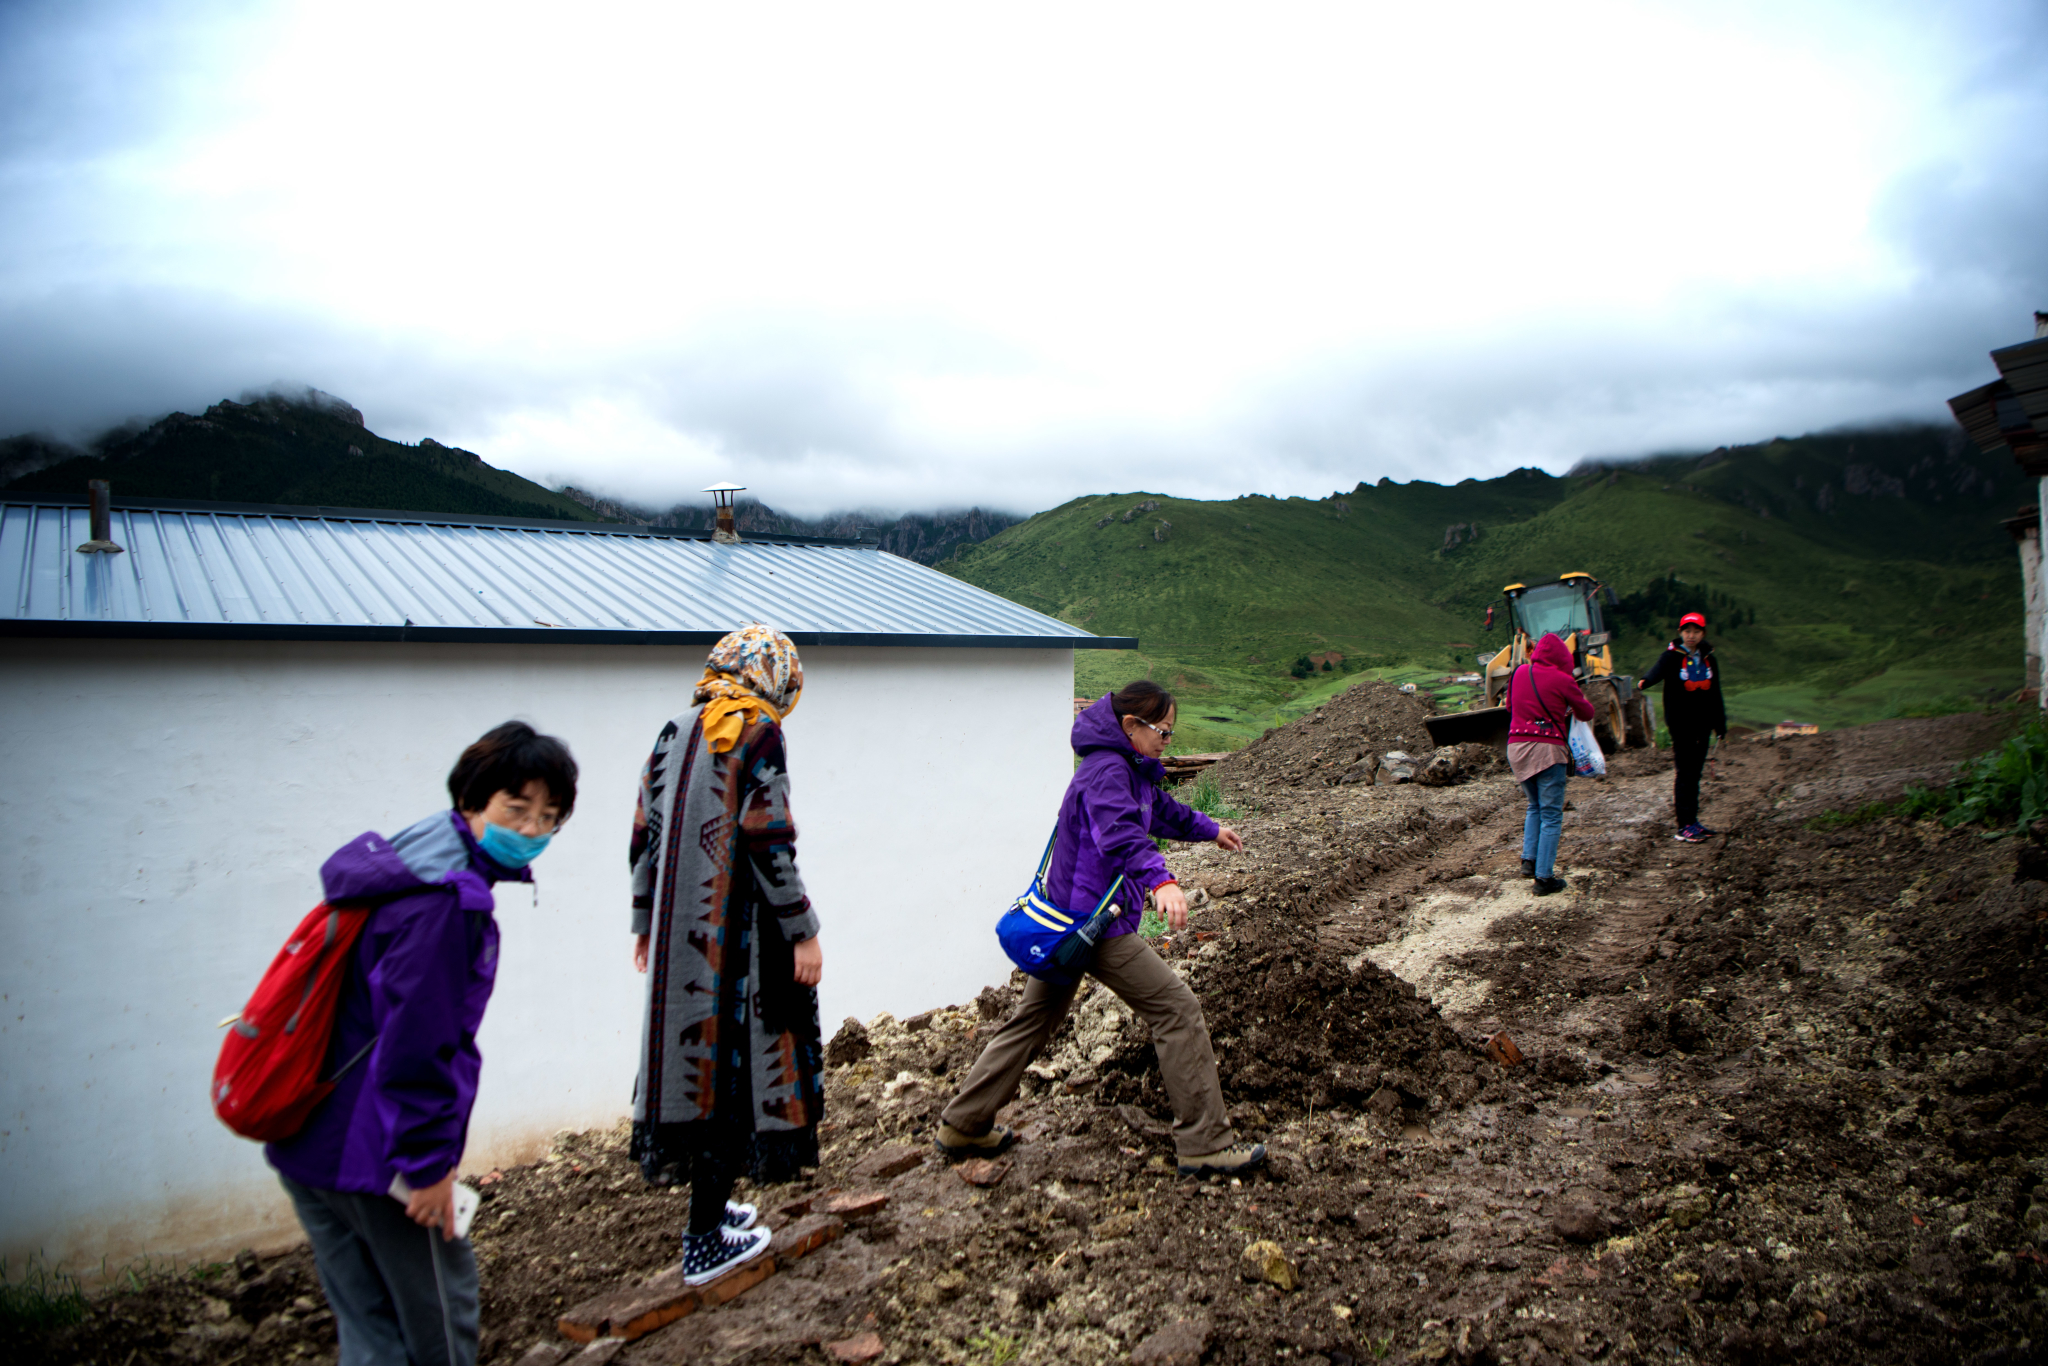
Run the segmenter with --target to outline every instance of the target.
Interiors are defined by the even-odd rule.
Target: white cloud
[[[1451,478],[1605,452],[1718,442],[1935,407],[2048,299],[2039,129],[2048,101],[2021,54],[2044,30],[2028,7],[1528,5],[1029,6],[443,5],[358,3],[35,6],[16,12],[0,70],[0,320],[13,338],[0,382],[0,429],[79,426],[286,378],[346,395],[388,434],[453,440],[525,473],[661,499],[736,470],[778,506],[991,502],[1026,509],[1105,485],[1316,493],[1383,473]]]

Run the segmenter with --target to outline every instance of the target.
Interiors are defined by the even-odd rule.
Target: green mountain
[[[1759,722],[1792,712],[1827,724],[2019,687],[2023,649],[2017,559],[2001,521],[2034,493],[2013,463],[1984,456],[1950,428],[1902,427],[1815,435],[1689,455],[1583,467],[1562,478],[1528,469],[1451,486],[1383,481],[1319,499],[1248,496],[1216,503],[1142,493],[1081,497],[956,553],[941,569],[1098,633],[1139,636],[1138,657],[1104,651],[1077,654],[1077,692],[1088,696],[1143,671],[1184,693],[1182,749],[1225,748],[1316,702],[1361,667],[1424,680],[1468,668],[1506,639],[1482,633],[1483,614],[1505,585],[1584,569],[1622,595],[1614,620],[1622,666],[1646,669],[1682,610],[1706,611],[1742,718]]]
[[[810,520],[784,513],[754,499],[740,498],[734,504],[734,522],[740,534],[770,534],[872,540],[889,553],[929,565],[951,556],[963,543],[979,542],[1021,520],[1011,514],[979,508],[922,513],[845,512]],[[606,498],[569,485],[560,492],[607,518],[650,526],[708,530],[714,523],[715,514],[707,499],[660,509],[643,504]]]
[[[662,510],[608,499],[571,486],[555,491],[485,463],[477,454],[428,439],[415,446],[387,440],[365,429],[360,411],[330,395],[310,390],[296,396],[267,395],[243,404],[224,400],[197,417],[176,412],[154,423],[115,429],[80,449],[31,434],[0,439],[0,492],[83,495],[86,480],[105,477],[119,496],[389,509],[449,514],[624,522],[663,527],[710,528],[713,514],[708,498]],[[870,538],[894,554],[929,564],[1015,523],[1015,515],[981,509],[902,514],[846,513],[804,520],[747,498],[735,507],[741,533]]]
[[[83,495],[87,479],[109,479],[117,496],[202,499],[276,504],[383,508],[425,512],[594,521],[606,519],[571,498],[483,462],[479,455],[427,439],[414,447],[369,433],[358,410],[332,396],[309,390],[300,396],[267,395],[245,403],[222,401],[196,417],[176,412],[143,428],[111,431],[80,452],[37,437],[17,437],[0,444],[0,492]]]

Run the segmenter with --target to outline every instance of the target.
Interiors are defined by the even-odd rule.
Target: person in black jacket
[[[1710,734],[1725,739],[1727,728],[1723,683],[1715,657],[1706,640],[1706,622],[1703,615],[1694,611],[1681,617],[1678,641],[1671,642],[1642,681],[1643,687],[1662,682],[1664,719],[1672,738],[1675,762],[1674,806],[1678,828],[1676,840],[1700,843],[1716,833],[1699,822],[1699,783],[1708,754]]]

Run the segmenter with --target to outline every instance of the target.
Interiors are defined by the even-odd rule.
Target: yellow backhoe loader
[[[1546,634],[1557,634],[1572,653],[1575,676],[1595,710],[1592,729],[1604,752],[1654,744],[1655,720],[1649,697],[1636,687],[1633,676],[1615,671],[1609,633],[1604,625],[1602,598],[1612,605],[1612,592],[1586,572],[1573,571],[1541,584],[1510,583],[1503,590],[1511,638],[1508,644],[1482,663],[1486,707],[1427,719],[1426,723],[1435,744],[1506,741],[1507,717],[1503,702],[1509,676],[1528,660],[1531,644]],[[1484,629],[1494,630],[1496,609],[1489,607]]]

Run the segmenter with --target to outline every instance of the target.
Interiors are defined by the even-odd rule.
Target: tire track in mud
[[[1669,759],[1661,752],[1635,751],[1612,757],[1606,780],[1572,782],[1558,869],[1570,887],[1556,896],[1538,899],[1518,868],[1525,808],[1519,789],[1501,779],[1505,794],[1488,816],[1432,850],[1426,864],[1418,861],[1358,890],[1346,908],[1324,919],[1324,941],[1384,966],[1430,995],[1453,1025],[1472,1034],[1529,1025],[1526,1002],[1547,995],[1561,964],[1582,988],[1624,992],[1651,955],[1675,909],[1704,896],[1704,877],[1730,839],[1740,839],[1749,822],[1768,817],[1768,798],[1783,785],[1784,755],[1778,746],[1730,745],[1703,793],[1703,816],[1724,832],[1702,846],[1672,840]],[[1377,912],[1383,906],[1402,910],[1398,923]]]

